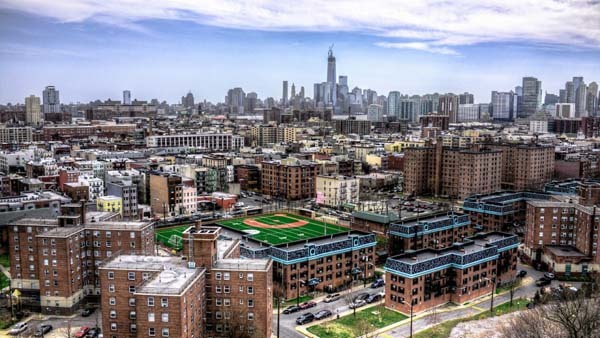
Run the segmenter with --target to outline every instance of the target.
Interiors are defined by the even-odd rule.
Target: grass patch
[[[286,307],[292,305],[296,305],[297,303],[297,298],[292,299],[288,300],[287,300],[280,305],[280,307],[282,310]],[[301,303],[309,301],[315,298],[311,295],[303,295],[305,296],[300,296],[298,300],[298,303]],[[276,304],[276,300],[274,298],[274,304]]]
[[[183,249],[183,243],[179,243],[177,244],[170,242],[171,236],[175,235],[181,237],[183,232],[193,224],[187,224],[181,226],[158,229],[156,229],[155,234],[155,238],[156,242],[164,245],[172,249],[178,250],[178,251]]]
[[[511,287],[510,283],[509,283],[507,284],[506,284],[496,288],[495,294],[499,294],[506,291],[510,291]],[[517,288],[520,287],[522,279],[518,278],[520,279],[515,280],[513,289],[516,291]]]
[[[490,317],[490,311],[485,311],[485,312],[469,317],[447,321],[417,333],[412,336],[415,338],[447,338],[450,334],[453,328],[462,322],[484,319]],[[495,316],[498,316],[525,309],[529,301],[521,298],[513,299],[513,306],[511,307],[509,301],[493,308]]]
[[[237,231],[242,232],[250,230],[256,231],[258,233],[249,235],[252,239],[272,245],[276,245],[301,241],[350,231],[348,228],[328,223],[297,215],[289,214],[267,214],[265,215],[247,217],[225,220],[220,220],[215,224]],[[245,220],[252,220],[271,227],[267,228],[249,225],[244,223]],[[284,226],[287,224],[298,222],[296,221],[305,221],[306,224],[289,228],[278,228],[278,226]]]
[[[398,312],[384,308],[383,306],[376,306],[357,312],[355,317],[352,313],[339,319],[308,327],[307,330],[311,333],[323,338],[353,338],[376,330],[390,325],[408,318],[408,317]]]
[[[0,265],[1,265],[8,269],[9,267],[10,269],[10,259],[8,254],[2,254],[4,255],[0,255]]]
[[[10,282],[9,278],[4,274],[2,273],[0,273],[0,289],[2,289],[9,286]]]

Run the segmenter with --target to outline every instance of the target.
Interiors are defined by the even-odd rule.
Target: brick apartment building
[[[179,208],[182,204],[183,200],[183,191],[182,178],[181,176],[167,173],[151,172],[149,176],[150,192],[150,203],[153,214],[158,214],[162,216],[178,214],[180,212]]]
[[[472,145],[470,150],[446,147],[442,146],[442,142],[438,139],[436,145],[419,148],[409,148],[405,150],[405,182],[405,193],[417,195],[430,195],[463,198],[476,194],[489,194],[504,188],[518,191],[523,190],[541,190],[552,178],[554,167],[554,147],[534,144],[478,144]]]
[[[206,310],[205,306],[206,296],[205,286],[206,270],[202,268],[189,267],[178,257],[141,256],[137,255],[119,255],[104,263],[99,270],[100,284],[102,288],[101,297],[103,336],[112,338],[139,337],[179,337],[183,338],[204,337],[205,318]]]
[[[275,161],[262,161],[262,194],[274,197],[279,197],[291,200],[296,200],[315,197],[315,190],[316,178],[319,173],[319,165],[314,162],[292,158]]]
[[[404,166],[404,190],[406,194],[423,195],[448,196],[458,198],[464,198],[473,194],[487,194],[500,189],[502,152],[480,147],[474,147],[470,150],[444,147],[439,141],[433,146],[405,149]]]
[[[450,302],[461,304],[493,292],[494,283],[501,284],[514,280],[516,272],[518,239],[516,235],[495,232],[487,234],[480,234],[465,239],[442,249],[423,249],[405,253],[388,258],[384,268],[386,272],[385,301],[386,307],[405,313],[418,312]]]
[[[234,167],[235,175],[235,182],[240,184],[240,188],[243,190],[257,190],[261,188],[261,171],[259,165],[237,165]]]

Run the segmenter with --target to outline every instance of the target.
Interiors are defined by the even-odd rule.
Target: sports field
[[[192,224],[185,225],[169,228],[161,229],[157,229],[155,233],[155,240],[159,243],[176,250],[183,250],[183,245],[181,239],[182,239],[181,234],[182,236],[183,231],[190,227]]]
[[[276,213],[264,215],[226,220],[220,220],[215,224],[238,231],[247,233],[253,239],[273,245],[277,245],[320,237],[349,231],[348,228],[326,223],[297,215]]]

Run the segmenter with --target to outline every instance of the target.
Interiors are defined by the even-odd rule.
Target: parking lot
[[[91,328],[96,326],[101,327],[101,315],[99,309],[90,316],[86,317],[82,317],[80,313],[72,317],[52,317],[44,318],[37,314],[32,315],[29,319],[25,319],[28,323],[28,329],[15,337],[33,337],[36,329],[43,324],[48,324],[52,326],[52,330],[44,335],[45,338],[57,338],[74,337],[77,331],[84,326]],[[67,335],[67,331],[70,326],[70,335]],[[1,332],[0,336],[3,336]]]

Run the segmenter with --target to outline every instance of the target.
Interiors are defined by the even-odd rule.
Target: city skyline
[[[489,102],[491,91],[509,91],[521,84],[522,77],[533,76],[542,81],[542,91],[557,94],[573,76],[583,76],[588,82],[600,79],[600,25],[595,23],[593,14],[600,10],[600,3],[557,4],[550,2],[539,5],[540,17],[526,26],[518,26],[527,16],[509,8],[510,3],[489,2],[479,7],[458,2],[457,8],[468,10],[462,14],[440,3],[431,13],[414,20],[408,14],[423,14],[423,5],[407,5],[406,14],[393,19],[390,14],[374,14],[369,10],[356,15],[359,5],[350,13],[334,12],[326,5],[317,18],[330,18],[320,25],[312,16],[300,21],[298,12],[271,3],[221,7],[217,4],[189,8],[187,13],[178,2],[169,3],[171,7],[156,4],[133,16],[133,5],[108,2],[94,8],[82,0],[77,7],[59,1],[51,5],[29,1],[5,1],[0,6],[0,33],[3,37],[0,54],[0,102],[22,103],[27,95],[41,96],[46,85],[53,85],[61,91],[61,103],[86,102],[97,99],[121,99],[123,90],[131,90],[132,98],[165,100],[174,104],[190,89],[197,101],[223,102],[228,89],[238,87],[258,93],[258,97],[280,99],[282,80],[307,88],[307,96],[313,97],[313,84],[326,81],[327,49],[333,43],[338,75],[347,75],[349,88],[373,89],[381,96],[397,90],[404,94],[447,93],[474,92],[476,102]],[[512,32],[482,22],[481,17],[487,17],[491,23],[506,23],[519,28]],[[431,20],[445,8],[453,19]],[[278,15],[268,16],[277,10],[290,19],[287,26]],[[568,17],[575,23],[567,25],[555,23]],[[241,19],[254,10],[257,17]],[[468,32],[479,28],[477,35]],[[382,1],[375,5],[391,5]],[[533,5],[526,3],[521,8]]]

